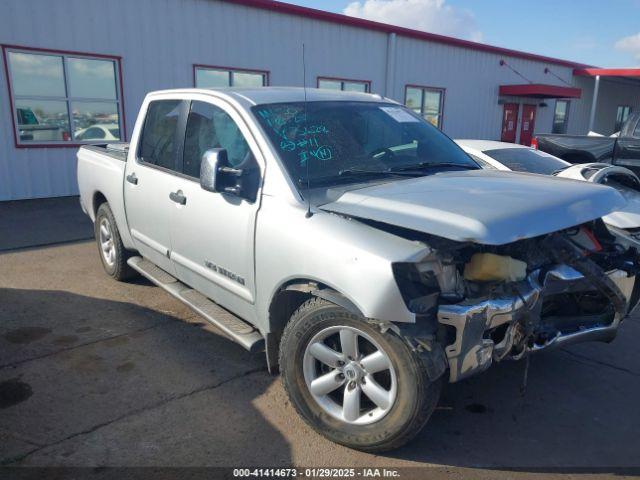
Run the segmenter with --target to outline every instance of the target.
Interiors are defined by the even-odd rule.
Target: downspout
[[[394,89],[395,69],[396,43],[396,33],[391,32],[388,36],[387,47],[387,52],[385,82],[384,96],[388,98],[393,98]]]
[[[589,126],[588,131],[593,131],[594,129],[595,116],[598,97],[600,81],[600,75],[596,75],[595,80],[594,90],[591,108],[589,120]]]

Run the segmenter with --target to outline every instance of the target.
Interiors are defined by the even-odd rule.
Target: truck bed
[[[94,222],[96,210],[102,202],[108,201],[121,233],[122,240],[127,248],[133,247],[133,242],[130,236],[127,223],[123,198],[123,186],[129,143],[123,142],[119,143],[86,145],[79,148],[77,155],[77,174],[81,206]]]
[[[538,143],[538,149],[572,163],[609,162],[613,155],[616,139],[611,137],[605,137],[581,135],[541,134],[536,136]]]
[[[94,151],[103,155],[105,155],[120,161],[126,162],[129,146],[129,142],[121,142],[117,143],[101,144],[87,145],[80,148],[83,149]]]

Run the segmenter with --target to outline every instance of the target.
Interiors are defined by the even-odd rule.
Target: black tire
[[[132,255],[125,248],[121,239],[114,216],[107,202],[100,205],[97,211],[94,226],[94,232],[100,258],[107,274],[118,281],[123,281],[135,277],[138,273],[130,267],[127,263],[128,258]],[[103,221],[108,222],[110,229],[111,237],[113,244],[114,258],[111,264],[106,260],[101,244],[100,228]]]
[[[370,452],[381,452],[399,448],[415,437],[427,422],[434,410],[439,399],[442,383],[441,379],[434,382],[429,381],[424,364],[410,349],[404,341],[391,331],[383,333],[378,327],[334,304],[319,298],[313,298],[304,303],[292,316],[283,333],[280,349],[280,366],[284,387],[293,405],[304,421],[320,434],[337,443],[359,450]],[[356,328],[372,338],[384,351],[395,369],[397,381],[397,392],[395,401],[386,415],[375,422],[365,425],[358,425],[340,420],[329,414],[316,401],[309,390],[305,381],[303,363],[304,353],[308,344],[317,333],[329,327],[338,325]]]

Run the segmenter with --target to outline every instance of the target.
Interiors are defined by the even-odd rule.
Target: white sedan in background
[[[640,179],[633,172],[626,168],[603,163],[590,163],[574,165],[547,153],[522,145],[495,141],[475,140],[454,140],[457,144],[479,164],[486,169],[491,169],[524,172],[546,175],[554,175],[558,177],[592,182],[610,186],[620,191],[627,201],[627,205],[622,209],[603,217],[608,226],[620,230],[626,230],[636,241],[640,241]]]
[[[75,132],[75,139],[83,141],[93,140],[112,141],[120,141],[120,134],[119,125],[116,123],[108,123],[106,124],[95,124],[86,128],[79,130]]]

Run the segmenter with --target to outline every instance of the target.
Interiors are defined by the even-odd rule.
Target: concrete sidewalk
[[[79,204],[79,196],[0,202],[0,251],[53,244],[87,239],[93,237],[93,227],[89,218],[83,213]]]

